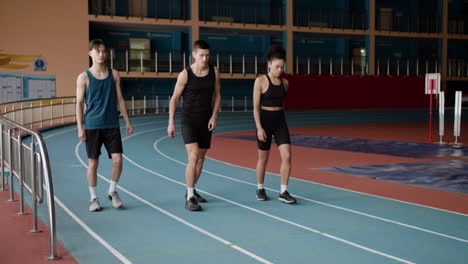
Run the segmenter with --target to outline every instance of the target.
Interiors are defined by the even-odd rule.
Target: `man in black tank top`
[[[185,195],[185,208],[191,211],[198,211],[203,208],[197,203],[205,202],[207,201],[196,192],[195,186],[200,177],[206,153],[211,144],[211,136],[212,132],[216,127],[216,122],[221,100],[219,72],[217,68],[208,64],[210,51],[209,46],[204,40],[199,40],[194,43],[192,54],[195,61],[192,65],[181,71],[178,76],[173,95],[170,102],[168,127],[167,131],[169,137],[174,138],[176,134],[174,119],[180,96],[183,96],[183,108],[181,116],[182,122],[182,131],[184,142],[188,156],[188,161],[186,169],[186,181],[187,191]]]

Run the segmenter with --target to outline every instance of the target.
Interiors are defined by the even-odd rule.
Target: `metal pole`
[[[216,63],[218,70],[219,68],[219,53],[217,53],[216,56]]]
[[[398,59],[397,61],[397,76],[401,75],[400,74],[400,64]]]
[[[155,101],[156,99],[156,113],[159,113],[159,100],[157,95]]]
[[[378,77],[380,74],[380,70],[379,59],[377,59],[376,66],[377,66],[377,70],[376,71]]]
[[[258,72],[257,65],[258,67],[257,62],[257,56],[255,55],[254,59],[255,57],[255,73],[257,76]]]
[[[318,60],[319,68],[319,75],[321,75],[321,57],[320,55]]]
[[[30,144],[31,152],[30,159],[31,165],[30,163],[31,169],[31,182],[32,196],[31,194],[32,200],[32,206],[33,226],[31,231],[29,231],[35,233],[37,232],[41,232],[38,230],[37,217],[37,202],[36,195],[37,197],[36,190],[36,176],[35,178],[36,173],[35,150],[34,137],[32,137],[32,141]]]
[[[169,52],[169,72],[172,73],[172,52]]]
[[[407,59],[407,76],[411,75],[409,73],[409,68],[410,70],[409,65],[409,59]]]
[[[233,113],[234,111],[234,96],[232,96],[232,106],[231,109]]]
[[[310,74],[310,65],[311,67],[310,62],[310,56],[308,56],[307,65],[307,69],[308,67],[307,73]]]
[[[14,200],[14,193],[13,168],[12,149],[12,140],[11,129],[9,126],[8,131],[8,143],[9,141],[8,148],[8,153],[9,175],[9,183],[10,187],[9,198],[8,202],[13,202]]]
[[[390,71],[389,58],[387,60],[387,76],[390,75]]]
[[[230,63],[230,74],[232,74],[232,54],[229,55]]]
[[[110,49],[110,60],[111,68],[113,68],[113,49]]]
[[[140,72],[143,72],[143,53],[141,50],[140,55]]]
[[[330,67],[329,71],[329,75],[333,75],[333,60],[331,56],[330,55],[329,62],[329,69]]]
[[[132,96],[132,102],[131,100],[132,104],[132,115],[136,114],[135,113],[134,98],[134,96]]]
[[[62,110],[62,115],[61,113],[62,116],[61,118],[62,122],[63,125],[64,121],[64,99],[61,100]]]
[[[355,59],[351,58],[351,75],[354,75],[354,60]]]
[[[1,176],[1,180],[0,178],[1,184],[0,191],[5,191],[5,172],[4,165],[5,167],[4,158],[4,150],[3,152],[4,147],[4,143],[3,138],[4,138],[3,134],[3,124],[0,123],[0,158],[1,156],[0,164]]]
[[[158,70],[158,53],[159,52],[155,51],[155,71],[157,74]]]
[[[19,133],[17,137],[18,143],[18,171],[17,171],[19,178],[19,186],[20,206],[20,211],[19,211],[18,215],[24,215],[24,178],[22,168],[22,155],[23,151],[22,150],[21,133]]]
[[[341,66],[340,67],[341,75],[343,75],[343,56],[341,56]]]
[[[50,124],[52,127],[53,123],[53,102],[52,98],[50,102],[51,110],[51,114],[50,117],[51,115]]]
[[[146,96],[144,96],[144,107],[143,114],[146,115]]]
[[[31,101],[30,106],[30,126],[31,130],[33,127],[33,122],[34,124],[33,117],[33,110],[32,112],[33,105]]]
[[[296,56],[296,74],[299,74],[299,58],[300,57]]]
[[[183,53],[183,69],[187,68],[186,67],[186,55],[184,51]]]
[[[416,75],[419,75],[419,60],[420,59],[416,58]]]
[[[245,76],[245,55],[242,55],[242,72]]]
[[[126,71],[128,74],[129,70],[129,61],[128,50],[126,50]]]

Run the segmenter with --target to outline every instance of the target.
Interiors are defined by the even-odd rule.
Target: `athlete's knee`
[[[112,159],[113,165],[114,167],[118,167],[122,166],[122,156],[120,155],[115,155],[117,156],[113,156]]]
[[[95,169],[97,168],[99,163],[99,159],[89,159],[89,168],[91,169]]]

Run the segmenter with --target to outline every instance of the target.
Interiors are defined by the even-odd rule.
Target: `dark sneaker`
[[[197,202],[200,203],[205,203],[208,201],[202,197],[198,194],[196,190],[194,190],[194,195],[196,199]],[[184,196],[185,199],[187,199],[187,191]]]
[[[196,199],[195,196],[191,196],[189,200],[186,200],[185,208],[190,211],[198,211],[202,210],[202,207],[198,204]]]
[[[278,200],[280,200],[281,201],[289,204],[297,202],[296,201],[296,199],[291,196],[288,191],[285,191],[279,195]]]
[[[256,194],[257,199],[261,201],[265,201],[269,199],[268,196],[267,196],[264,188],[260,189],[257,189]]]

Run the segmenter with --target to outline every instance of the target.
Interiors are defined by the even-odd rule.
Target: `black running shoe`
[[[296,201],[296,199],[291,196],[288,191],[285,191],[279,195],[278,200],[280,200],[281,201],[289,204],[297,202]]]
[[[260,189],[257,189],[256,194],[257,199],[261,201],[265,201],[269,199],[268,196],[267,196],[264,188]]]
[[[202,208],[197,202],[195,197],[193,196],[188,200],[186,200],[185,208],[190,211],[198,211],[202,210]]]
[[[194,191],[194,195],[198,203],[206,203],[207,201],[207,200],[200,196],[196,191],[195,189]],[[187,191],[184,196],[185,199],[187,199]]]

